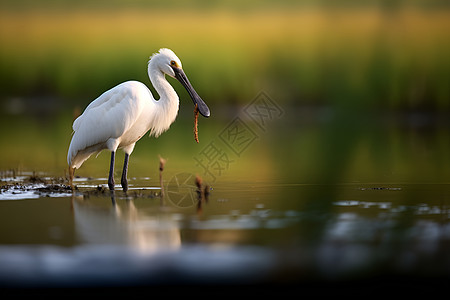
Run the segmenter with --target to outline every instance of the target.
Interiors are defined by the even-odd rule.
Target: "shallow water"
[[[3,132],[9,146],[2,148],[4,160],[0,161],[1,170],[15,169],[16,171],[0,171],[0,285],[10,287],[108,287],[153,286],[163,284],[254,284],[279,283],[304,286],[329,284],[333,286],[349,283],[350,289],[354,283],[374,285],[413,281],[416,288],[423,282],[443,286],[450,274],[450,224],[449,219],[450,179],[450,131],[441,123],[420,125],[392,118],[359,116],[355,110],[338,114],[329,110],[298,110],[285,108],[282,116],[267,121],[265,128],[240,109],[228,119],[225,114],[210,123],[201,120],[199,145],[192,140],[192,114],[175,122],[169,131],[157,139],[145,138],[140,140],[130,160],[129,191],[125,194],[118,184],[113,195],[106,187],[109,156],[106,152],[88,160],[76,174],[74,193],[67,187],[65,157],[70,131],[70,116],[61,121],[39,126],[25,126],[26,119],[8,119],[18,130]],[[207,194],[200,202],[195,181],[196,174],[202,177]],[[168,160],[163,176],[163,190],[160,185],[158,153]],[[116,170],[121,171],[122,156],[116,156]],[[33,169],[38,172],[17,171]],[[121,175],[116,172],[116,183]]]
[[[73,194],[57,179],[46,177],[39,183],[29,182],[30,174],[13,177],[3,176],[0,197],[0,282],[1,286],[30,287],[146,286],[158,284],[203,283],[226,284],[287,283],[359,281],[404,276],[411,278],[443,279],[450,275],[450,259],[448,255],[450,236],[449,208],[450,186],[446,184],[323,184],[215,183],[208,188],[207,198],[199,199],[193,176],[178,176],[186,180],[175,185],[170,180],[163,185],[165,195],[161,198],[161,188],[148,178],[134,178],[130,180],[130,189],[126,194],[119,189],[112,193],[106,189],[106,178],[75,178],[77,188]]]

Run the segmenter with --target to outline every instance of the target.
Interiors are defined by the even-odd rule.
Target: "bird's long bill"
[[[175,78],[185,87],[192,99],[194,103],[195,106],[197,103],[200,114],[204,116],[205,117],[209,117],[210,115],[210,111],[208,107],[205,103],[200,97],[194,89],[184,72],[181,68],[172,67],[175,73]]]

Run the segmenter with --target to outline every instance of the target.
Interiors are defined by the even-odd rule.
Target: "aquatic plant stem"
[[[159,157],[160,162],[159,167],[159,172],[161,192],[161,198],[165,197],[164,196],[164,192],[163,179],[162,175],[166,161],[165,159],[160,156]]]

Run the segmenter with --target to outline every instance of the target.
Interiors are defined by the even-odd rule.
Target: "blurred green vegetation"
[[[1,158],[0,169],[11,168],[43,170],[63,175],[66,165],[65,157],[70,138],[72,120],[86,105],[104,91],[121,82],[132,79],[144,82],[152,89],[147,74],[147,62],[150,55],[162,47],[172,48],[181,59],[185,70],[195,88],[212,109],[212,118],[199,120],[200,145],[194,144],[192,134],[192,106],[187,94],[176,81],[171,81],[181,97],[180,116],[170,129],[156,141],[145,137],[138,143],[131,159],[130,176],[157,175],[158,153],[168,159],[173,171],[201,172],[192,158],[227,125],[232,118],[263,89],[285,110],[285,115],[264,132],[258,132],[258,139],[230,168],[220,179],[258,178],[288,182],[448,181],[450,144],[447,115],[450,111],[450,10],[445,1],[344,1],[337,5],[335,1],[232,1],[227,3],[204,1],[184,2],[118,1],[45,2],[8,1],[0,3],[0,56]],[[109,156],[101,153],[96,163],[88,161],[78,173],[96,177],[106,175]]]
[[[290,1],[266,2],[243,9],[239,1],[229,3],[206,6],[204,1],[198,1],[186,8],[187,3],[171,1],[165,4],[115,1],[112,5],[110,1],[98,3],[58,4],[53,8],[31,6],[11,4],[0,12],[0,76],[2,91],[1,98],[53,95],[62,98],[69,103],[86,104],[105,90],[125,80],[136,79],[148,83],[146,68],[148,57],[161,47],[171,47],[184,62],[184,68],[199,91],[210,103],[247,103],[261,88],[278,96],[279,101],[291,104],[342,104],[360,102],[366,106],[393,109],[427,108],[448,110],[450,106],[450,38],[450,12],[444,4],[424,8],[421,1],[411,2],[417,4],[376,5],[370,0],[358,5],[350,1],[340,6],[324,0],[322,5],[312,5],[309,0],[293,5]]]

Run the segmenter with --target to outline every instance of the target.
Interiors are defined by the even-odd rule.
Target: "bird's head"
[[[166,48],[162,48],[149,59],[152,60],[157,60],[156,62],[159,69],[165,74],[177,79],[185,88],[191,97],[194,103],[194,105],[197,104],[200,114],[206,117],[210,117],[210,111],[208,107],[195,90],[189,81],[187,77],[182,68],[182,65],[180,60],[175,54],[172,50]]]

